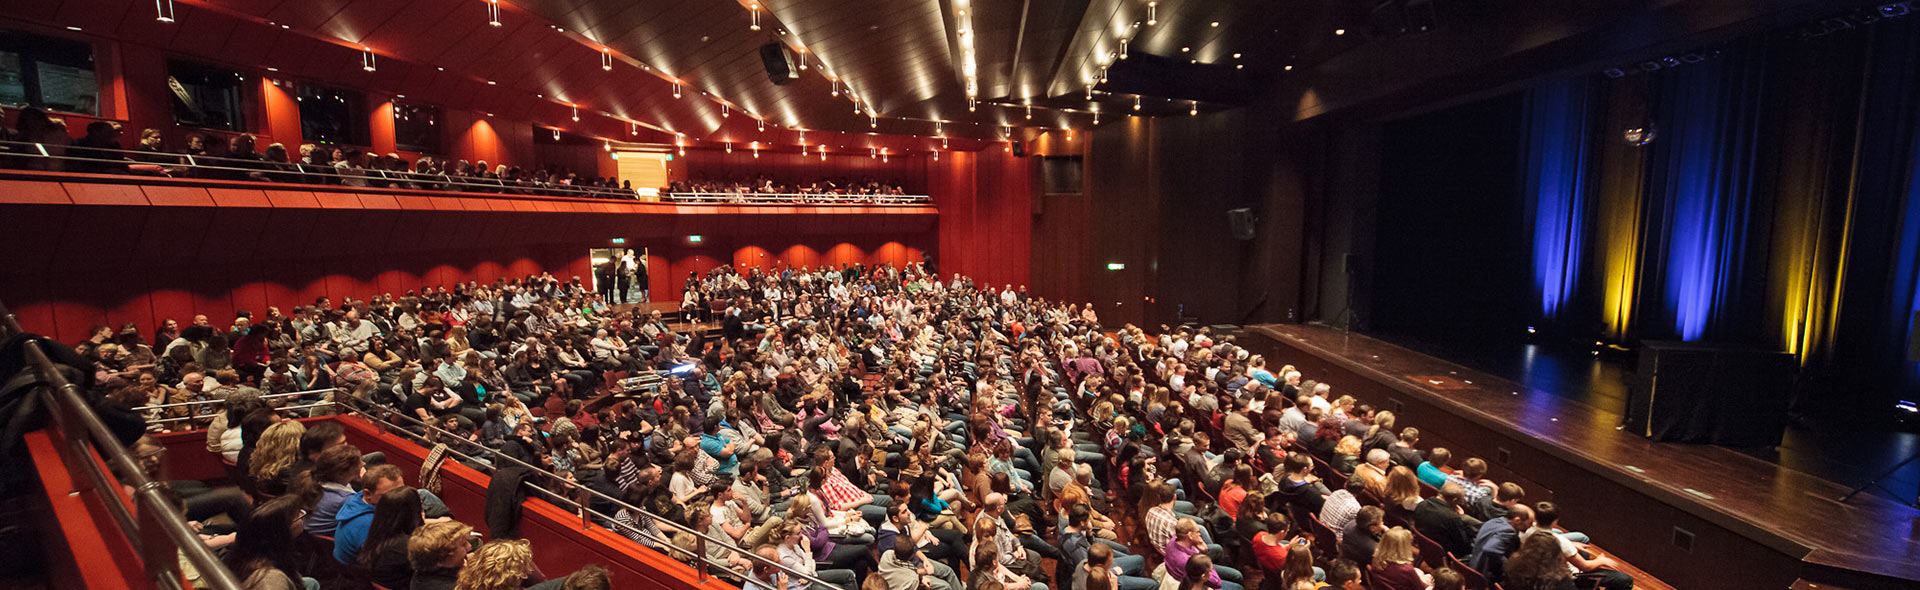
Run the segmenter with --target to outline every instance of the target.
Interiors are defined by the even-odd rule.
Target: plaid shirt
[[[1334,531],[1337,540],[1343,536],[1345,528],[1352,522],[1362,506],[1352,494],[1343,488],[1335,492],[1327,497],[1319,519],[1328,527]]]
[[[1164,506],[1156,506],[1147,512],[1145,523],[1152,547],[1156,550],[1163,551],[1175,537],[1175,526],[1177,518],[1171,508]]]
[[[834,510],[847,510],[857,502],[872,500],[872,495],[854,485],[836,467],[826,466],[830,471],[820,490],[822,496],[830,508]]]

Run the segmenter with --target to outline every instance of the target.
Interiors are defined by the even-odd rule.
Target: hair
[[[1099,566],[1087,568],[1085,589],[1094,590],[1106,590],[1113,585],[1110,571],[1113,549],[1103,543],[1094,543],[1087,548],[1087,557],[1083,565]]]
[[[861,582],[859,590],[888,590],[888,586],[884,577],[879,572],[869,573]]]
[[[1333,560],[1327,568],[1326,582],[1336,588],[1342,587],[1347,581],[1361,580],[1361,571],[1359,565],[1354,561],[1342,558]]]
[[[1550,589],[1555,583],[1572,577],[1567,570],[1565,557],[1561,554],[1558,538],[1549,534],[1536,534],[1525,536],[1506,562],[1503,582],[1506,587],[1518,590]]]
[[[228,546],[225,558],[227,564],[237,577],[244,579],[257,570],[270,567],[279,569],[290,578],[298,579],[299,573],[293,547],[295,546],[293,529],[299,509],[298,499],[292,496],[283,496],[256,506],[244,523],[238,523],[234,542]]]
[[[1358,528],[1363,530],[1374,525],[1381,524],[1384,520],[1385,510],[1378,506],[1364,506],[1355,513],[1355,522]]]
[[[1523,488],[1518,484],[1511,482],[1504,482],[1498,486],[1495,496],[1496,500],[1502,502],[1510,502],[1522,500],[1527,496]]]
[[[1451,451],[1443,447],[1435,447],[1429,451],[1428,460],[1427,462],[1432,464],[1436,467],[1445,467],[1449,465],[1451,461],[1452,455]]]
[[[562,583],[561,590],[611,590],[612,586],[609,569],[603,565],[595,564],[589,564],[568,575]]]
[[[1350,435],[1341,437],[1335,448],[1335,453],[1340,455],[1357,456],[1362,449],[1362,444],[1360,439]]]
[[[1214,568],[1211,557],[1204,552],[1192,556],[1185,565],[1184,576],[1180,588],[1185,589],[1202,590],[1206,588]]]
[[[1291,524],[1284,510],[1272,510],[1267,513],[1264,522],[1268,533],[1284,538],[1291,529]]]
[[[477,550],[469,554],[457,578],[455,590],[517,590],[525,577],[533,568],[529,543],[525,540],[496,540],[484,544]]]
[[[1536,526],[1544,529],[1551,528],[1557,521],[1559,517],[1557,505],[1551,502],[1543,501],[1535,504],[1533,508]]]
[[[1401,564],[1411,564],[1413,560],[1413,535],[1408,529],[1396,526],[1388,530],[1382,537],[1377,545],[1374,555],[1373,567],[1380,568]]]
[[[1291,545],[1280,575],[1283,583],[1290,585],[1296,581],[1313,579],[1313,557],[1310,547],[1302,541],[1296,539]]]
[[[1368,431],[1367,436],[1370,438],[1375,434],[1383,431],[1391,434],[1395,423],[1395,417],[1393,412],[1383,410],[1376,413],[1374,416],[1372,425]]]
[[[362,453],[351,444],[343,444],[323,451],[316,457],[312,471],[312,477],[315,483],[328,482],[346,484],[359,475],[362,464]],[[334,424],[331,422],[323,422],[320,424]]]
[[[1465,496],[1465,489],[1457,482],[1449,480],[1443,483],[1439,490],[1439,496],[1448,502],[1454,504],[1458,504],[1464,500]]]
[[[382,545],[389,543],[407,543],[406,539],[423,524],[422,503],[419,493],[415,488],[403,485],[388,491],[379,497],[375,506],[374,515],[358,559],[363,564],[370,564]]]
[[[344,436],[344,428],[336,422],[330,421],[318,422],[305,430],[300,439],[300,456],[305,457],[311,456],[322,451],[336,439]]]
[[[302,423],[292,420],[286,420],[268,427],[261,435],[250,458],[251,464],[249,475],[256,480],[267,480],[275,477],[283,470],[293,465],[298,458],[296,454],[302,436],[306,429]]]
[[[1465,579],[1463,575],[1450,568],[1441,568],[1432,572],[1433,584],[1431,590],[1465,590]]]
[[[1480,458],[1474,457],[1466,460],[1461,469],[1461,475],[1470,481],[1478,480],[1484,476],[1488,469],[1488,464]]]
[[[466,543],[472,531],[471,527],[457,521],[448,521],[429,524],[417,528],[405,540],[408,561],[414,570],[418,571],[434,568],[454,553],[460,543]]]
[[[1404,466],[1395,466],[1389,472],[1385,481],[1385,498],[1388,503],[1394,505],[1403,505],[1409,499],[1416,501],[1420,500],[1418,480],[1412,470]]]
[[[375,489],[379,481],[390,480],[405,481],[400,468],[391,464],[382,464],[368,467],[360,479],[360,487],[364,489]]]

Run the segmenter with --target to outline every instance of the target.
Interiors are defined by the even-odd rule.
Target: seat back
[[[1431,568],[1436,569],[1444,566],[1449,557],[1444,549],[1438,543],[1415,531],[1414,540],[1419,553],[1420,562]]]
[[[1338,552],[1338,536],[1334,530],[1323,522],[1316,515],[1308,514],[1308,521],[1310,531],[1315,535],[1315,545],[1322,548],[1320,553],[1325,554],[1329,553],[1325,548],[1331,546]]]
[[[1449,555],[1446,559],[1446,566],[1461,574],[1466,582],[1466,587],[1470,590],[1488,590],[1491,586],[1485,575],[1469,566],[1455,557]]]

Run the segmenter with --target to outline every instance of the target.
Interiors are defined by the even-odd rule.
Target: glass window
[[[248,131],[246,123],[247,101],[249,94],[245,76],[235,71],[193,62],[170,60],[168,84],[175,122],[179,125],[239,132]]]
[[[92,48],[88,42],[32,35],[11,31],[0,31],[0,104],[17,107],[36,107],[53,111],[91,115],[98,115],[98,82],[95,76]]]
[[[440,107],[428,104],[407,102],[395,100],[393,110],[395,121],[396,145],[401,150],[432,154],[442,154],[442,142],[444,118]]]
[[[369,121],[365,113],[365,99],[363,94],[357,91],[312,84],[301,84],[297,95],[303,140],[320,144],[370,146]]]

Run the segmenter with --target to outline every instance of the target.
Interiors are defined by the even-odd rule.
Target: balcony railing
[[[216,180],[258,181],[288,184],[424,190],[486,194],[531,195],[634,201],[640,199],[636,191],[606,187],[577,186],[555,183],[536,183],[528,179],[508,180],[498,178],[331,166],[145,151],[0,141],[0,169],[88,172],[125,175],[131,178],[150,177]]]
[[[691,204],[757,204],[780,205],[927,205],[932,203],[928,195],[880,194],[800,193],[718,192],[670,192],[662,194],[663,199],[669,202]]]

